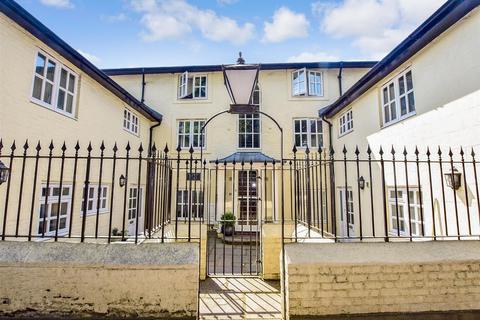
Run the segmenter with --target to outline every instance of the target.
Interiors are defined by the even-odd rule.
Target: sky
[[[144,67],[186,65],[226,64],[235,62],[240,50],[247,63],[334,61],[345,60],[379,60],[398,44],[446,1],[444,0],[15,0],[74,48],[100,68]]]

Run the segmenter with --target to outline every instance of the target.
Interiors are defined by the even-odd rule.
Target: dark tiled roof
[[[326,108],[322,108],[319,112],[319,116],[324,116],[331,117],[353,102],[367,91],[373,86],[387,76],[406,61],[430,43],[437,37],[475,8],[480,5],[480,0],[449,0],[405,39],[384,58],[379,62],[357,82],[338,99]]]
[[[161,114],[145,105],[130,94],[107,75],[96,67],[68,44],[34,17],[22,7],[12,0],[0,0],[0,11],[34,36],[64,57],[74,65],[87,74],[104,87],[150,120],[161,122],[162,118]]]
[[[104,69],[104,72],[110,76],[121,75],[153,74],[166,73],[182,73],[187,71],[190,72],[211,72],[222,71],[222,65],[195,65],[191,66],[182,66],[160,67],[132,68]],[[270,63],[260,64],[260,70],[276,70],[289,69],[312,68],[320,68],[324,69],[333,68],[371,68],[378,62],[374,61],[339,61],[337,62],[327,62],[293,63]]]

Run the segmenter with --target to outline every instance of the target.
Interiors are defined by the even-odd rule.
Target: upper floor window
[[[50,108],[57,112],[70,116],[74,116],[75,111],[76,89],[78,76],[66,67],[62,65],[57,61],[43,53],[38,52],[36,57],[32,93],[32,100],[41,105]]]
[[[353,129],[353,115],[352,108],[341,115],[339,119],[339,131],[340,135],[343,135],[352,131]]]
[[[260,148],[260,137],[261,133],[260,116],[257,112],[254,114],[239,114],[238,119],[238,147],[242,149]],[[258,83],[254,90],[251,98],[251,102],[253,105],[260,106],[260,89]]]
[[[382,107],[384,124],[389,124],[407,117],[415,113],[415,104],[413,84],[412,73],[409,69],[398,75],[391,81],[382,87]]]
[[[239,114],[239,126],[238,130],[239,144],[239,148],[260,148],[260,118],[258,113],[253,114]]]
[[[207,75],[191,75],[187,71],[179,76],[178,98],[183,99],[203,99],[207,98]]]
[[[292,96],[323,96],[323,76],[322,72],[308,70],[305,68],[292,72]]]
[[[320,119],[294,119],[294,138],[296,147],[307,148],[305,147],[314,148],[323,147],[323,140],[322,123]]]
[[[124,109],[124,120],[123,125],[124,129],[136,135],[138,135],[139,129],[139,121],[137,116],[132,112],[127,109]]]
[[[181,148],[187,148],[187,149],[191,147],[196,148],[205,147],[205,131],[201,135],[201,128],[204,126],[205,122],[204,120],[180,120],[178,123],[178,143]]]

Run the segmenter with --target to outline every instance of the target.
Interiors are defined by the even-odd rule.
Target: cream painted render
[[[336,153],[335,157],[339,159],[343,157],[342,150],[344,145],[348,151],[347,158],[354,159],[356,145],[361,149],[361,158],[366,158],[367,145],[373,149],[373,158],[379,159],[378,148],[383,147],[385,159],[391,159],[391,148],[395,146],[397,159],[403,159],[403,148],[406,147],[410,159],[415,159],[414,151],[416,145],[424,159],[427,146],[432,153],[432,160],[438,160],[437,149],[442,148],[445,172],[450,168],[448,153],[450,146],[457,157],[461,146],[466,153],[465,157],[469,159],[472,148],[477,150],[479,146],[480,126],[480,44],[478,36],[480,28],[480,10],[478,7],[458,22],[360,97],[329,120],[333,123],[333,141],[332,146]],[[415,113],[400,121],[387,125],[383,124],[381,88],[405,70],[412,70],[415,101]],[[472,233],[478,234],[479,217],[477,213],[474,175],[469,173],[467,179],[469,202],[464,198],[465,188],[464,182],[456,194],[460,216],[460,230],[467,230],[466,206],[470,206]],[[441,191],[439,187],[443,178],[438,172],[438,168],[433,168],[434,202],[434,215],[438,234],[445,234]],[[423,206],[425,214],[425,235],[433,235],[430,198],[429,190],[423,189]],[[377,164],[374,168],[374,181],[368,181],[368,168],[360,166],[360,174],[367,178],[367,182],[377,186],[374,190],[374,199],[382,199],[380,169]],[[455,234],[454,200],[451,188],[446,188],[446,210],[451,232]],[[352,131],[342,136],[339,134],[340,118],[345,111],[350,109],[353,113],[354,126]],[[359,210],[357,180],[352,167],[347,185],[354,190],[354,213],[358,220]],[[362,200],[362,212],[370,213],[370,192],[368,187],[360,192]],[[406,189],[404,167],[397,166],[397,184],[399,188]],[[374,201],[375,221],[383,221],[382,201]],[[335,197],[339,200],[339,190],[344,189],[345,183],[343,175],[335,177],[336,190]],[[390,167],[386,172],[386,189],[392,189],[394,185],[394,178]],[[365,213],[363,225],[365,234],[371,234],[371,219]],[[412,191],[417,185],[415,172],[409,170],[411,179],[409,185]],[[359,227],[357,222],[354,234],[359,235]],[[337,205],[337,218],[341,214]],[[391,219],[388,230],[392,231]],[[336,228],[342,228],[339,221]],[[389,209],[389,218],[393,214]]]
[[[101,142],[105,142],[105,155],[111,155],[115,142],[119,149],[119,155],[124,155],[126,146],[130,143],[132,157],[138,157],[138,149],[142,143],[146,153],[149,142],[150,127],[157,123],[151,121],[129,106],[123,101],[48,46],[29,33],[2,13],[0,13],[0,43],[9,45],[1,45],[0,54],[0,76],[2,83],[0,87],[2,100],[0,108],[0,136],[3,144],[2,155],[10,154],[10,147],[15,140],[16,148],[15,155],[22,154],[25,141],[29,144],[28,155],[34,156],[37,143],[41,143],[41,155],[48,155],[50,141],[55,146],[52,153],[57,156],[61,155],[61,148],[64,141],[67,147],[66,154],[73,156],[75,152],[74,146],[78,140],[80,144],[79,156],[86,156],[88,143],[92,142],[92,156],[99,156]],[[35,61],[38,52],[43,52],[71,70],[77,75],[76,88],[75,113],[73,117],[67,116],[39,104],[32,99],[32,85],[35,69]],[[30,210],[30,200],[34,198],[34,217],[32,229],[34,236],[38,233],[40,204],[44,202],[41,193],[41,187],[47,184],[47,160],[40,160],[35,195],[33,193],[34,169],[28,166],[25,173],[23,191],[23,205],[20,211],[19,234],[28,234]],[[123,203],[118,201],[110,205],[111,176],[107,179],[105,173],[101,185],[108,189],[107,208],[99,213],[99,229],[108,230],[108,219],[110,211],[114,211],[113,226],[121,230]],[[81,177],[85,177],[85,162],[78,166],[76,190],[77,200],[74,204],[73,226],[72,235],[80,234],[82,204],[78,195],[82,195],[83,181]],[[126,109],[138,117],[138,133],[134,134],[124,129],[124,113]],[[13,200],[19,194],[20,184],[17,175],[11,185],[9,208],[9,212],[17,212],[19,203]],[[73,188],[73,161],[67,159],[62,183],[64,188]],[[49,182],[51,187],[60,185],[60,163],[54,160]],[[94,186],[99,184],[99,161],[92,162],[90,184]],[[89,213],[86,220],[86,228],[92,237],[95,227],[95,214]],[[15,214],[8,214],[6,232],[11,235],[15,233]],[[105,162],[103,170],[111,175],[111,162]],[[128,188],[136,187],[138,183],[136,179],[127,183]],[[139,162],[131,164],[130,171],[137,172]],[[118,181],[124,170],[117,170],[114,180]],[[0,198],[5,199],[6,187],[0,189]],[[141,188],[145,189],[145,174],[140,181]],[[14,167],[21,168],[21,162],[14,160]],[[140,219],[141,225],[144,216],[143,212]]]

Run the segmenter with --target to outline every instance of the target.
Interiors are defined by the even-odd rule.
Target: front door
[[[340,223],[341,225],[340,236],[344,238],[354,237],[354,224],[355,222],[353,206],[353,194],[352,190],[348,189],[340,189],[339,192]]]
[[[249,226],[244,229],[250,230],[257,230],[258,219],[257,218],[258,208],[257,204],[258,200],[257,172],[256,170],[246,170],[244,171],[239,171],[238,186],[238,197],[239,209],[238,224],[237,228],[241,228],[244,226]]]
[[[138,188],[137,186],[133,186],[129,188],[128,207],[128,236],[135,236],[137,228],[136,221],[137,223],[137,214],[140,220],[142,209],[142,188]],[[142,230],[139,227],[138,231],[140,234]]]

